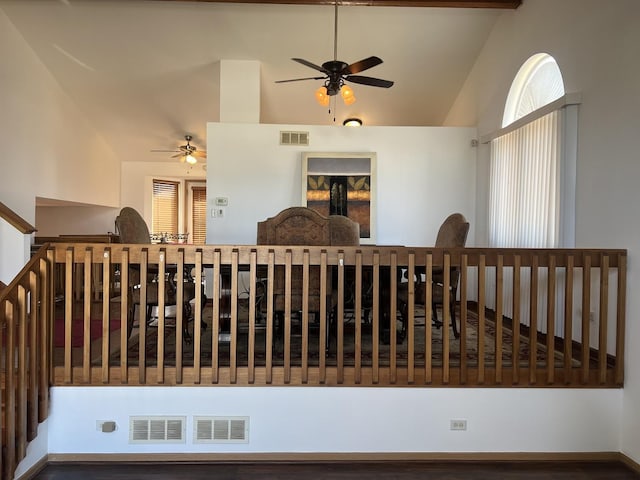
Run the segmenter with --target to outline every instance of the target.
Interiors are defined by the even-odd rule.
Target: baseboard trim
[[[620,461],[626,465],[631,469],[640,474],[640,463],[637,462],[630,458],[626,455],[622,453],[619,454],[620,458]]]
[[[620,461],[635,470],[639,465],[619,452],[428,452],[364,452],[319,453],[173,453],[154,453],[126,454],[122,453],[106,454],[48,454],[48,463],[75,462],[112,462],[153,463],[168,462],[191,463],[240,462],[339,462],[372,461],[380,462],[391,461],[417,461],[578,461],[582,462],[597,461]]]

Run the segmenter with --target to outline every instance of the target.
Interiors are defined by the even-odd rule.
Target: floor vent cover
[[[180,416],[173,417],[157,416],[137,416],[135,417],[130,417],[130,443],[134,443],[138,444],[143,443],[185,443],[186,417]]]
[[[248,443],[249,417],[194,417],[194,443]]]
[[[309,133],[301,131],[300,132],[290,131],[280,131],[280,145],[309,145]]]

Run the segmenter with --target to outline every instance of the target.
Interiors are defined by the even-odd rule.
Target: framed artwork
[[[349,217],[360,225],[360,244],[375,244],[376,240],[376,153],[315,153],[303,152],[302,157],[302,205],[313,209],[326,216],[335,214]]]

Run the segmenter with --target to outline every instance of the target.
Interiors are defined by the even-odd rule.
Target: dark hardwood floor
[[[496,479],[505,480],[544,479],[559,480],[576,479],[595,480],[614,480],[639,479],[639,475],[620,462],[576,462],[570,461],[528,462],[493,462],[451,461],[447,462],[413,462],[295,463],[233,463],[195,464],[163,463],[75,464],[71,463],[51,464],[35,476],[32,480],[146,480],[256,480],[260,479],[279,480],[339,480],[361,479],[380,480],[416,480],[420,479],[461,480]]]

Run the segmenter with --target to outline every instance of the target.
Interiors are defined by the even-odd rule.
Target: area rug
[[[73,315],[71,333],[71,346],[74,348],[83,346],[84,340],[84,307],[80,302],[73,305]],[[92,342],[102,337],[103,328],[102,307],[102,302],[92,302],[90,310],[90,341]],[[56,305],[55,310],[54,330],[53,339],[54,347],[59,348],[65,346],[65,332],[64,305],[60,303]],[[115,302],[110,302],[109,307],[109,330],[112,332],[120,329],[120,305]]]
[[[337,361],[335,334],[329,340],[330,348],[324,352],[319,351],[319,329],[317,323],[311,322],[308,335],[308,366],[317,366],[323,354],[327,365],[335,365]],[[471,367],[478,364],[478,315],[470,310],[466,319],[466,364]],[[202,366],[211,366],[212,339],[211,330],[212,311],[210,307],[205,307],[200,346]],[[356,353],[355,322],[353,318],[348,318],[344,325],[344,344],[342,358],[345,366],[354,366]],[[248,359],[248,325],[240,310],[236,351],[237,366],[246,366]],[[495,321],[485,318],[484,351],[485,366],[490,367],[496,365]],[[289,350],[291,366],[302,365],[302,334],[300,322],[295,318],[292,322]],[[362,322],[361,327],[361,349],[360,360],[363,367],[370,366],[374,360],[372,330],[370,323]],[[414,364],[421,367],[425,361],[425,327],[423,318],[416,321],[414,340]],[[264,323],[257,323],[255,335],[255,366],[266,365],[266,331]],[[431,359],[434,368],[443,364],[443,329],[434,327],[432,331],[431,346],[432,350]],[[149,327],[147,331],[145,345],[147,366],[155,365],[157,359],[157,328]],[[164,362],[166,366],[175,365],[175,329],[170,327],[164,331]],[[513,332],[505,326],[503,330],[502,349],[502,365],[507,368],[513,365],[512,351],[513,341]],[[456,339],[450,329],[449,334],[449,364],[453,367],[460,365],[461,339]],[[284,364],[284,340],[282,332],[275,332],[276,342],[272,349],[272,361],[275,366]],[[378,344],[378,364],[383,367],[390,363],[390,345],[384,341],[386,335],[381,335]],[[524,367],[529,365],[530,339],[521,335],[517,362]],[[401,367],[408,364],[408,338],[396,345],[396,364]],[[228,366],[231,355],[229,342],[220,341],[218,360],[220,366]],[[194,345],[185,341],[182,346],[183,353],[182,362],[184,366],[193,365]],[[129,365],[137,365],[139,354],[139,343],[135,336],[131,340],[128,355]],[[545,367],[547,359],[547,350],[544,344],[535,344],[537,366]],[[563,366],[563,352],[553,352],[556,367]],[[116,365],[119,360],[119,352],[110,359]]]

